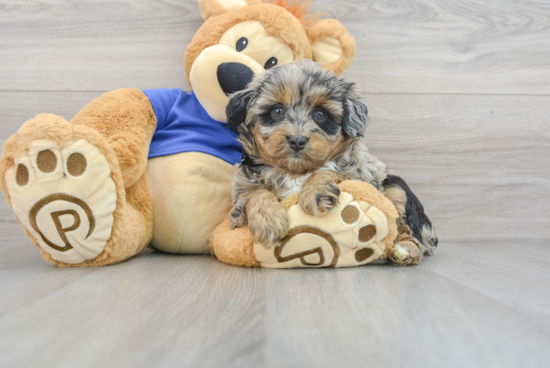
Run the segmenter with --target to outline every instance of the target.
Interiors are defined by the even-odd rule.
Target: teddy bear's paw
[[[13,210],[23,225],[38,241],[40,247],[58,261],[70,264],[77,264],[94,258],[102,252],[111,235],[117,198],[116,188],[111,176],[111,170],[106,158],[97,147],[82,139],[70,142],[63,147],[52,141],[44,139],[31,141],[25,156],[15,157],[13,166],[7,170],[5,176]]]
[[[365,202],[360,202],[354,201],[347,204],[341,211],[339,215],[343,223],[349,226],[349,231],[334,232],[334,236],[338,241],[341,247],[341,253],[336,267],[347,267],[365,265],[373,262],[382,256],[385,246],[382,241],[388,234],[388,225],[387,218],[376,208]]]
[[[342,192],[333,210],[323,216],[316,216],[305,213],[299,204],[292,205],[288,210],[290,229],[288,233],[276,247],[267,249],[256,242],[254,246],[255,259],[264,267],[277,268],[310,267],[351,267],[364,265],[374,262],[382,256],[386,248],[384,240],[389,235],[389,224],[386,216],[377,208],[363,201],[356,201],[348,192]]]

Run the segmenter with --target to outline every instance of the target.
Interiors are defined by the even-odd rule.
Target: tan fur
[[[210,245],[212,254],[216,256],[220,261],[231,264],[244,267],[259,267],[259,263],[255,259],[253,247],[254,243],[252,236],[248,228],[244,227],[231,230],[231,223],[229,218],[225,218],[218,226],[213,233],[210,239]]]
[[[223,7],[218,0],[198,0],[198,4],[201,12],[201,16],[204,20],[208,20],[210,18],[218,15],[223,14],[229,11]],[[246,0],[247,5],[252,5],[259,4],[262,2],[259,0]]]
[[[279,202],[277,198],[270,192],[266,190],[258,190],[252,194],[246,207],[247,215],[249,222],[249,229],[254,241],[262,244],[267,247],[273,246],[280,242],[282,238],[286,235],[289,229],[289,223],[288,216],[284,207]]]
[[[283,86],[283,88],[277,88],[270,97],[275,101],[272,102],[279,102],[287,106],[291,104],[292,104],[292,102],[296,100],[297,91],[295,89],[289,88],[285,88],[288,86]]]
[[[306,147],[307,159],[311,162],[311,166],[310,170],[318,168],[328,161],[330,154],[333,150],[333,145],[334,141],[332,141],[322,134],[318,133],[306,132],[309,134],[303,134],[309,138],[309,142]]]
[[[384,189],[384,193],[387,198],[391,201],[397,210],[401,221],[405,213],[405,208],[407,200],[405,192],[399,187],[395,186],[396,187],[389,187]]]
[[[343,177],[338,173],[331,171],[320,171],[312,174],[305,182],[299,196],[299,204],[303,211],[308,214],[319,216],[332,210],[337,205],[340,192],[337,186],[337,184],[343,181]]]
[[[228,12],[217,0],[198,0],[198,4],[201,12],[201,16],[205,21],[212,17],[218,15]]]
[[[331,142],[330,148],[330,152],[327,157],[326,161],[330,161],[331,160],[336,156],[341,153],[349,150],[349,148],[353,145],[354,141],[354,140],[348,138],[347,140],[344,136],[338,136],[338,137],[335,141]]]
[[[298,204],[299,203],[299,199],[300,193],[294,193],[281,202],[281,203],[286,210],[287,210],[294,205]]]
[[[135,89],[120,89],[106,93],[92,101],[77,114],[71,121],[74,124],[87,126],[96,130],[106,138],[116,155],[126,188],[133,186],[143,175],[147,161],[147,155],[152,137],[156,127],[156,119],[154,111],[148,98],[142,91]]]
[[[276,167],[281,167],[278,165],[284,165],[287,155],[286,148],[287,136],[291,135],[291,131],[288,130],[286,126],[282,126],[273,131],[270,135],[264,138],[259,125],[255,125],[252,129],[253,135],[254,136],[258,151],[264,160],[264,162],[267,158],[269,164]]]
[[[303,26],[307,28],[309,26],[318,19],[319,19],[323,12],[319,12],[314,14],[309,14],[309,8],[313,1],[314,0],[265,0],[265,2],[283,7],[301,22]]]

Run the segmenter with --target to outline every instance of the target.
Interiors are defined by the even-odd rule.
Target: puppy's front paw
[[[403,241],[403,242],[395,244],[392,249],[389,257],[389,261],[395,265],[400,266],[415,265],[419,263],[422,257],[422,252],[417,245],[410,241]]]
[[[284,236],[289,232],[289,220],[285,209],[279,204],[265,203],[267,204],[253,213],[249,213],[249,228],[253,238],[256,243],[260,243],[269,248],[279,243]]]
[[[338,186],[334,183],[322,183],[324,184],[306,186],[301,192],[299,196],[299,204],[304,212],[311,215],[320,216],[329,212],[338,204],[340,192]]]
[[[234,207],[231,211],[230,214],[231,227],[232,231],[233,229],[243,227],[247,225],[247,219],[245,211],[243,208]]]

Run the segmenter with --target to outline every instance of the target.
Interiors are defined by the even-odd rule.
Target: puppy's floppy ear
[[[367,106],[353,93],[350,93],[350,96],[346,97],[343,103],[344,107],[343,120],[343,131],[349,136],[356,139],[364,136],[364,133],[369,122]]]
[[[229,128],[237,132],[239,127],[239,126],[243,125],[246,119],[248,108],[252,98],[253,92],[254,91],[245,89],[236,93],[231,96],[226,108],[227,124]]]

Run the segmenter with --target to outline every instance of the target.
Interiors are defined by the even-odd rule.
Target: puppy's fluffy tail
[[[382,184],[386,195],[396,206],[399,212],[403,217],[404,222],[408,225],[415,239],[419,241],[422,245],[424,255],[435,255],[438,243],[438,239],[436,235],[434,227],[424,211],[424,207],[418,198],[403,179],[394,175],[388,175]]]

